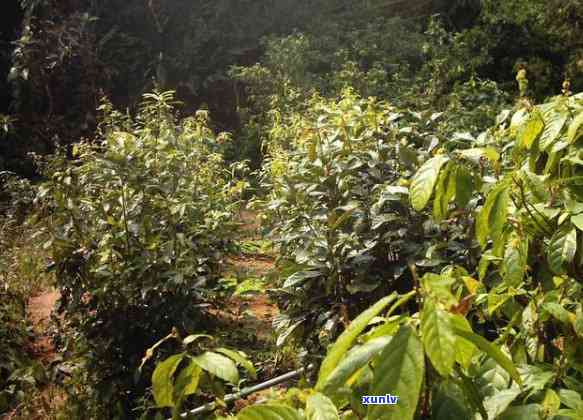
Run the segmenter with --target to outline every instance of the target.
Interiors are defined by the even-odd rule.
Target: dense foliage
[[[0,43],[1,98],[0,137],[0,411],[15,410],[24,418],[34,410],[27,399],[51,375],[28,351],[34,338],[26,306],[34,292],[47,289],[53,276],[60,298],[54,323],[55,376],[66,395],[59,418],[162,419],[210,402],[213,409],[196,418],[279,419],[576,419],[583,418],[583,191],[582,187],[583,97],[583,91],[582,4],[579,0],[369,0],[361,3],[347,0],[93,1],[21,0],[19,10],[10,9]],[[249,383],[289,366],[317,366],[302,382],[262,397],[264,404],[238,400],[234,407],[228,402]],[[265,349],[239,347],[245,323],[255,326]],[[363,405],[362,395],[391,395],[399,398],[395,405]],[[267,308],[277,313],[271,318],[249,322],[249,315]],[[247,277],[238,276],[254,264],[260,267]],[[269,255],[253,252],[269,248]]]
[[[538,107],[525,101],[517,110],[501,113],[496,126],[477,140],[475,147],[437,154],[425,161],[412,178],[409,188],[400,187],[398,193],[409,195],[410,206],[420,212],[433,201],[432,219],[460,223],[456,209],[465,207],[474,225],[467,251],[480,246],[485,251],[479,262],[465,268],[451,264],[440,270],[423,275],[410,293],[400,296],[394,294],[382,299],[358,316],[329,348],[320,368],[317,382],[313,389],[290,390],[282,400],[246,408],[237,415],[237,419],[314,418],[407,418],[481,418],[485,419],[536,418],[580,418],[583,414],[583,371],[580,363],[583,341],[582,285],[580,281],[581,251],[579,156],[583,134],[583,95],[560,96]],[[314,282],[304,299],[316,295],[314,287],[326,287],[326,280],[332,279],[335,286],[344,284],[335,271],[324,277],[300,272],[289,277],[283,287],[296,287],[303,282]],[[384,396],[389,394],[400,398],[395,407],[362,404],[362,395]],[[322,238],[320,248],[306,247],[303,254],[321,259],[320,249],[332,251],[343,248]],[[490,326],[496,326],[495,346],[482,337],[491,335]],[[308,231],[316,217],[298,219]],[[416,304],[410,309],[394,313],[414,298]],[[318,190],[309,188],[302,190],[318,198]],[[328,290],[327,297],[334,297],[334,290]],[[384,318],[377,316],[390,307]],[[307,307],[318,307],[308,300]]]
[[[41,364],[33,360],[33,352],[30,345],[31,331],[27,316],[27,298],[42,286],[43,276],[36,276],[36,271],[43,263],[42,258],[23,243],[23,236],[29,242],[34,235],[38,236],[37,225],[24,223],[28,209],[34,198],[34,190],[28,181],[4,172],[0,174],[0,179],[5,182],[0,185],[0,196],[3,200],[0,206],[0,413],[4,413],[19,404],[23,404],[38,385],[46,381],[46,372]]]
[[[85,355],[87,380],[96,386],[98,402],[108,406],[111,400],[135,387],[133,375],[145,348],[176,326],[181,332],[197,330],[200,311],[197,307],[216,278],[223,251],[229,246],[229,233],[233,227],[231,216],[241,192],[223,165],[220,151],[228,136],[215,134],[208,128],[206,112],[180,121],[175,120],[172,92],[146,95],[139,115],[134,120],[115,111],[106,102],[102,107],[104,118],[100,128],[101,137],[97,143],[80,143],[73,149],[73,160],[70,165],[63,155],[56,155],[45,164],[44,172],[49,180],[39,189],[39,198],[43,203],[51,238],[46,244],[57,263],[57,281],[61,294],[61,306],[71,327],[78,333],[72,350]]]

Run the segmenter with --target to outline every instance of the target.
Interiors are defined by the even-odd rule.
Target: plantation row
[[[171,418],[255,420],[583,419],[583,92],[583,62],[580,38],[583,4],[578,0],[299,0],[95,1],[20,0],[15,7],[3,7],[5,24],[0,33],[0,413],[14,420],[163,420]],[[247,396],[250,387],[292,371],[294,379]]]
[[[272,132],[284,134],[289,142],[275,142],[259,176],[268,195],[253,201],[279,250],[277,286],[272,292],[282,313],[276,321],[279,344],[306,348],[304,363],[313,361],[320,367],[313,386],[289,389],[281,398],[245,408],[235,415],[238,419],[435,418],[581,418],[583,319],[581,272],[583,260],[583,190],[579,174],[583,119],[583,95],[564,94],[536,107],[524,98],[514,109],[500,113],[495,126],[476,137],[462,133],[445,140],[427,135],[446,115],[408,112],[346,90],[339,101],[315,98],[307,110]],[[60,153],[41,164],[47,181],[39,189],[36,202],[50,238],[46,244],[57,264],[57,280],[68,325],[76,334],[68,349],[83,356],[77,410],[90,410],[97,417],[116,417],[129,407],[139,407],[143,418],[158,416],[169,406],[175,415],[206,400],[257,376],[250,357],[210,337],[204,303],[215,299],[221,264],[234,245],[235,220],[246,186],[244,164],[225,165],[222,155],[230,136],[213,134],[204,111],[179,122],[175,117],[171,92],[146,95],[140,114],[133,120],[104,103],[99,142],[75,145],[72,161]],[[398,395],[395,406],[361,405],[361,395]]]

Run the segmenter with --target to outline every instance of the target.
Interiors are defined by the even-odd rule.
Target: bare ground
[[[31,348],[33,353],[36,358],[44,363],[50,363],[55,359],[56,353],[55,349],[53,345],[48,331],[51,314],[59,297],[59,292],[52,290],[43,293],[30,299],[28,306],[28,316],[33,326],[35,334],[34,340],[31,344]]]

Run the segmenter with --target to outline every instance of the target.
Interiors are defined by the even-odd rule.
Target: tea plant
[[[583,138],[583,96],[566,94],[538,107],[525,100],[499,116],[497,126],[461,147],[452,140],[424,158],[420,168],[401,187],[411,207],[422,215],[430,204],[433,221],[467,227],[462,235],[466,249],[459,265],[430,265],[424,276],[416,273],[420,260],[409,263],[413,281],[408,284],[409,292],[382,318],[377,315],[398,297],[394,295],[384,299],[358,317],[329,348],[314,389],[290,391],[287,401],[243,409],[237,418],[315,417],[332,418],[451,418],[453,412],[459,418],[579,418],[583,413],[583,372],[579,363],[581,350],[582,290],[580,282],[579,209],[581,201],[578,180],[580,143]],[[330,246],[330,234],[322,236],[316,246],[304,246],[327,218],[318,219],[318,211],[307,216],[283,217],[307,228],[283,245],[299,250],[303,270],[287,277],[288,298],[304,288],[303,300],[317,296],[315,290],[333,285],[323,296],[335,295],[346,278],[341,270],[328,270],[337,254],[324,252],[344,248]],[[308,206],[322,197],[321,189],[335,183],[320,181],[319,188],[295,182],[281,192],[282,197],[310,195],[297,209],[318,209],[323,216],[330,207],[325,203]],[[333,172],[328,169],[343,162],[341,151],[330,162],[321,157],[327,134],[323,123],[315,142],[314,166],[322,165],[321,176]],[[406,401],[391,407],[361,405],[360,396],[389,394],[405,396]],[[339,130],[338,151],[351,146],[350,156],[358,157],[358,143],[348,143]],[[299,165],[298,176],[312,174],[306,162],[290,160],[292,171]],[[349,224],[361,209],[355,205],[356,210],[349,213],[341,222]],[[358,347],[345,353],[363,331]],[[322,316],[330,326],[333,310]],[[357,185],[366,187],[367,179],[361,176]],[[371,299],[375,285],[362,298]],[[293,202],[278,199],[271,206]],[[288,330],[298,327],[287,320]],[[311,142],[307,142],[305,156],[310,152]],[[321,264],[309,266],[313,258]],[[351,232],[363,233],[352,225]],[[349,191],[359,190],[352,184]]]
[[[157,409],[167,407],[171,408],[173,418],[179,418],[181,411],[185,410],[187,399],[192,401],[194,394],[215,394],[218,399],[224,396],[223,386],[224,382],[237,388],[241,382],[238,367],[242,367],[250,378],[256,379],[257,373],[253,365],[244,353],[224,347],[210,347],[204,344],[213,340],[213,336],[202,334],[193,334],[181,339],[177,331],[173,331],[170,335],[159,341],[147,351],[140,368],[153,356],[156,349],[165,342],[169,340],[178,340],[182,342],[183,352],[173,355],[158,363],[152,375],[152,394]],[[148,416],[147,411],[143,417]]]
[[[284,418],[362,419],[423,418],[441,419],[458,418],[503,419],[520,418],[548,418],[554,416],[577,419],[583,412],[583,402],[578,391],[571,384],[563,388],[553,381],[555,375],[547,368],[526,365],[517,367],[510,358],[505,348],[501,349],[473,332],[464,311],[460,311],[454,291],[463,289],[461,278],[453,278],[454,269],[439,276],[431,274],[425,276],[419,291],[400,296],[393,294],[382,299],[357,317],[330,348],[320,367],[317,382],[313,388],[290,389],[283,399],[245,408],[235,417],[239,420],[259,418],[265,420]],[[408,300],[419,292],[423,307],[420,313],[392,315]],[[362,397],[366,395],[385,396],[389,394],[400,397],[395,405],[365,405]]]
[[[222,145],[230,139],[225,133],[217,136],[208,127],[208,115],[202,111],[181,121],[176,121],[172,92],[146,94],[141,110],[135,119],[119,114],[106,102],[101,108],[106,112],[100,128],[100,136],[95,143],[80,143],[73,148],[73,161],[68,163],[63,152],[49,159],[43,169],[48,181],[41,187],[38,198],[43,205],[51,240],[43,245],[50,249],[57,266],[57,282],[61,293],[62,307],[68,321],[80,335],[76,339],[75,350],[85,357],[85,370],[95,400],[102,403],[107,413],[117,400],[129,402],[145,388],[143,383],[133,383],[133,371],[144,349],[172,327],[177,326],[183,332],[195,329],[201,310],[195,305],[205,300],[206,291],[217,277],[223,252],[228,248],[231,232],[235,225],[232,218],[240,192],[235,180],[231,179],[221,155]]]
[[[300,337],[304,329],[310,338],[305,344],[314,349],[334,338],[341,324],[352,317],[375,299],[393,290],[406,290],[425,271],[442,268],[451,263],[466,265],[477,259],[479,249],[468,246],[470,226],[468,222],[452,225],[436,223],[425,216],[412,210],[409,205],[409,181],[420,162],[431,157],[439,148],[455,148],[457,143],[439,139],[439,115],[425,116],[397,109],[372,98],[364,100],[347,90],[340,101],[315,101],[310,112],[283,131],[287,137],[297,136],[289,152],[282,151],[283,158],[275,158],[267,164],[272,173],[271,198],[265,205],[266,219],[274,224],[272,235],[282,254],[279,266],[282,271],[278,300],[285,314],[276,321],[282,340],[294,332]],[[460,193],[458,199],[461,209],[468,204],[469,197]],[[444,234],[448,237],[447,243],[441,240]]]

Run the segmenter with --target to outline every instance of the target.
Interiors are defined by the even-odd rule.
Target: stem
[[[129,237],[130,233],[128,224],[127,219],[127,211],[125,193],[125,184],[124,184],[122,179],[120,177],[120,181],[122,184],[122,204],[123,218],[126,237],[126,244],[127,248],[126,250],[129,255],[130,249],[130,244]]]

